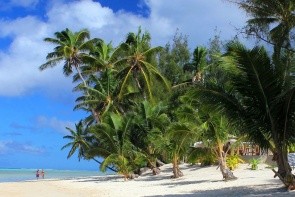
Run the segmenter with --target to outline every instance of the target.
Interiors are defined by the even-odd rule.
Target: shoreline
[[[185,176],[177,179],[171,179],[172,172],[172,168],[171,164],[167,164],[161,167],[161,173],[155,176],[149,171],[145,173],[140,177],[133,180],[124,181],[123,176],[117,175],[93,176],[69,179],[47,179],[19,182],[0,183],[0,197],[4,196],[17,197],[38,196],[49,197],[54,196],[61,197],[74,196],[72,197],[85,196],[97,197],[104,196],[108,196],[112,197],[121,196],[144,196],[148,197],[163,196],[234,196],[286,196],[295,195],[294,191],[287,191],[286,189],[278,178],[273,178],[274,174],[265,164],[260,164],[258,170],[250,170],[249,164],[241,164],[239,168],[233,171],[234,175],[239,179],[226,182],[222,180],[222,176],[220,171],[216,166],[204,167],[194,166],[187,164],[183,164],[179,167]]]
[[[98,170],[94,171],[86,170],[62,170],[48,169],[44,169],[45,175],[44,177],[46,180],[51,179],[58,179],[62,180],[85,177],[96,176],[104,176],[109,174],[111,174],[107,172],[105,173],[99,172]],[[36,181],[36,170],[30,169],[0,169],[0,183],[10,182]],[[39,179],[40,180],[44,179],[43,178],[40,174]]]

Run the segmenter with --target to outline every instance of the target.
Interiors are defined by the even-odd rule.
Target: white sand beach
[[[49,197],[79,197],[83,196],[92,197],[102,197],[106,196],[113,197],[137,197],[144,196],[148,197],[165,196],[203,196],[205,197],[212,196],[295,196],[295,191],[287,192],[278,178],[273,178],[274,175],[270,168],[261,163],[258,170],[250,170],[249,164],[242,164],[239,168],[234,171],[234,175],[238,177],[238,180],[223,182],[221,172],[215,168],[217,166],[205,167],[192,166],[187,164],[180,165],[185,176],[178,179],[171,179],[172,172],[170,163],[161,168],[161,175],[153,176],[149,171],[140,177],[133,180],[124,181],[123,177],[116,175],[97,177],[79,178],[68,180],[42,180],[26,182],[4,183],[0,183],[0,197],[32,197],[36,196]]]

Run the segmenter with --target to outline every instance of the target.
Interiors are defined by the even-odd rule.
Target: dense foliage
[[[168,43],[165,47],[152,47],[150,34],[139,29],[136,33],[130,32],[122,43],[115,47],[97,38],[91,39],[88,30],[73,32],[68,29],[56,33],[54,38],[44,39],[56,45],[53,52],[48,54],[46,63],[40,66],[41,70],[54,66],[59,62],[64,61],[64,72],[67,76],[73,73],[73,67],[77,72],[72,76],[77,85],[74,91],[79,91],[81,95],[78,99],[75,108],[85,110],[88,116],[76,125],[76,131],[68,128],[72,135],[64,136],[71,141],[62,148],[71,147],[68,158],[78,149],[78,158],[91,159],[100,158],[101,162],[100,168],[103,172],[108,167],[124,175],[125,178],[134,178],[134,173],[140,174],[143,167],[149,167],[155,175],[160,172],[158,167],[163,163],[173,163],[173,177],[177,178],[183,175],[179,166],[180,161],[195,163],[199,162],[219,165],[224,180],[236,178],[228,167],[235,168],[239,160],[236,155],[227,156],[234,144],[229,143],[231,136],[242,137],[272,151],[279,167],[276,173],[287,187],[295,184],[287,158],[288,149],[294,146],[295,136],[294,127],[295,119],[294,74],[293,41],[292,32],[294,25],[293,12],[295,7],[293,1],[271,1],[243,0],[235,2],[252,17],[246,24],[247,33],[272,44],[274,52],[268,53],[264,47],[259,46],[249,49],[237,40],[230,41],[223,45],[218,36],[211,40],[209,47],[198,46],[190,53],[187,37],[177,32],[172,44]],[[203,141],[203,148],[193,148],[194,142]]]

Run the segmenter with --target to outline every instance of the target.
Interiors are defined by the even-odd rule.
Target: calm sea
[[[0,182],[16,182],[25,181],[36,180],[36,169],[0,169]],[[82,171],[64,170],[60,170],[44,169],[45,175],[44,179],[69,179],[81,177],[98,176],[102,176],[106,174],[104,174],[98,171]]]

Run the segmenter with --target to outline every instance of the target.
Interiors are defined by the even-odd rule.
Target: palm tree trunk
[[[82,75],[78,65],[75,65],[76,70],[81,80],[82,80],[85,87],[86,89],[88,86],[87,84],[86,81]],[[99,124],[100,120],[98,113],[94,110],[96,109],[91,108],[91,111],[94,118],[97,124],[98,122]],[[90,96],[89,92],[86,90],[87,97],[88,96]]]
[[[280,179],[284,184],[284,185],[290,189],[294,190],[295,188],[295,177],[292,173],[292,170],[288,162],[287,153],[287,149],[279,146],[276,150],[278,152],[274,153],[277,156],[275,157],[278,168],[278,169],[277,173],[274,169],[273,171],[275,174],[274,178],[275,177],[278,176]]]
[[[112,171],[117,173],[118,171],[108,166],[105,168],[107,168]],[[97,160],[94,158],[91,159],[97,162],[97,163],[101,165],[101,162]]]
[[[172,165],[173,163],[173,174],[172,178],[178,178],[183,176],[183,173],[180,171],[178,163],[178,157],[175,155],[174,154]]]
[[[230,180],[234,180],[238,178],[234,176],[231,170],[227,167],[226,160],[226,154],[223,150],[223,144],[219,142],[218,143],[218,151],[219,167],[221,172],[223,176],[223,178],[225,181]]]
[[[160,174],[160,170],[159,169],[156,165],[156,161],[152,162],[153,161],[148,160],[148,166],[152,171],[153,175],[156,175]]]

